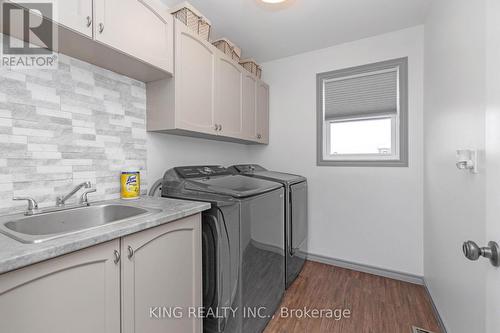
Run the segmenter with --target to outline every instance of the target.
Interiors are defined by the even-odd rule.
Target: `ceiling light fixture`
[[[272,4],[276,4],[281,3],[287,1],[285,0],[261,0],[262,2]]]

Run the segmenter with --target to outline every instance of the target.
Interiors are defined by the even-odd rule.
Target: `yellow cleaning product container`
[[[140,172],[136,170],[129,171],[122,171],[121,176],[121,199],[135,199],[139,198],[140,194]]]

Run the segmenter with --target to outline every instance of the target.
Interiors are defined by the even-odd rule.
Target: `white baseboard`
[[[351,262],[345,260],[326,257],[325,256],[308,253],[307,255],[307,259],[313,261],[331,265],[362,272],[371,274],[402,281],[420,285],[424,285],[424,277],[407,273],[390,270],[373,266]]]

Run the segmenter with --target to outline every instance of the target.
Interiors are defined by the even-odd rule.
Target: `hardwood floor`
[[[411,327],[416,326],[437,333],[441,333],[428,296],[423,286],[413,284],[314,262],[306,262],[303,271],[285,295],[281,307],[289,310],[282,313],[286,316],[281,316],[279,309],[267,327],[264,333],[411,333]],[[350,318],[335,320],[335,316],[328,318],[298,318],[301,314],[297,312],[295,318],[290,317],[291,309],[304,309],[304,307],[311,309],[333,309],[350,310]]]

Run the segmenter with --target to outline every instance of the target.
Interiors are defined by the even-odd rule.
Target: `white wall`
[[[420,26],[307,53],[270,62],[264,64],[264,78],[271,86],[270,143],[268,147],[251,147],[253,159],[268,168],[302,174],[309,178],[309,222],[309,253],[423,276],[422,240],[423,182],[422,160],[423,48],[423,28]],[[316,167],[316,73],[392,59],[409,56],[409,120],[410,168],[338,167]]]
[[[231,143],[194,138],[164,134],[148,133],[148,175],[149,185],[158,179],[163,177],[165,171],[172,167],[190,165],[208,165],[210,164],[227,166],[238,163],[244,163],[249,162],[248,157],[248,146],[240,144]]]
[[[484,163],[478,175],[459,171],[455,166],[455,149],[476,148],[482,152],[484,162],[485,140],[486,53],[485,48],[485,1],[453,0],[434,1],[425,26],[425,126],[425,133],[424,234],[424,270],[427,283],[435,302],[449,332],[458,333],[485,332],[485,270],[492,268],[486,261],[470,262],[464,258],[461,249],[462,242],[471,239],[482,246],[486,243],[485,234],[486,181]],[[498,318],[498,306],[494,313]],[[499,126],[494,132],[498,134]]]

